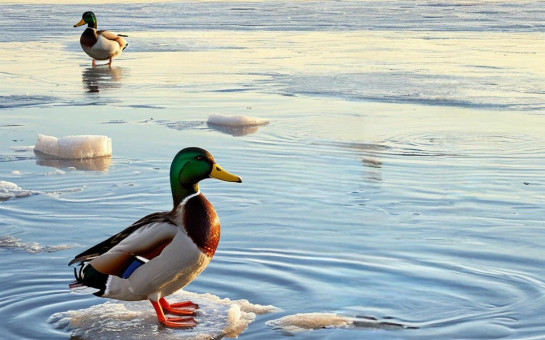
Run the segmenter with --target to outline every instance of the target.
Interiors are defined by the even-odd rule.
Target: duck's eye
[[[200,161],[204,159],[204,157],[200,155],[199,155],[194,158],[199,161]]]

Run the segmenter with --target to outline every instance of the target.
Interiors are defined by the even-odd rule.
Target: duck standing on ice
[[[220,238],[220,224],[215,210],[199,189],[199,181],[208,178],[214,178],[229,182],[242,182],[241,178],[227,172],[217,165],[210,153],[201,148],[191,147],[180,150],[171,163],[170,180],[173,202],[172,211],[153,213],[142,218],[121,232],[77,255],[68,265],[80,263],[79,272],[75,270],[76,281],[70,284],[71,290],[76,291],[92,287],[96,296],[131,301],[148,299],[152,303],[160,323],[168,327],[194,327],[197,323],[192,316],[198,306],[190,301],[175,303],[168,303],[165,297],[183,288],[197,277],[205,268],[214,254]],[[165,313],[179,315],[183,317],[166,317]]]
[[[87,23],[88,27],[85,29],[80,38],[80,43],[82,48],[86,54],[93,58],[92,65],[95,66],[95,60],[109,60],[108,65],[111,65],[113,59],[119,56],[128,45],[122,36],[116,34],[105,30],[97,31],[97,22],[95,14],[92,12],[88,11],[82,14],[82,18],[74,27],[82,26]]]

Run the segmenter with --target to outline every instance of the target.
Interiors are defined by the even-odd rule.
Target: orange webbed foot
[[[150,300],[156,312],[158,320],[161,324],[167,327],[176,328],[188,328],[195,327],[197,324],[196,320],[191,316],[181,317],[165,317],[162,306],[162,303],[155,301]],[[164,300],[163,298],[158,301]],[[189,315],[187,314],[180,314],[183,315]]]
[[[191,328],[196,326],[197,324],[196,320],[192,317],[166,317],[165,320],[159,320],[160,323],[167,327],[174,328]]]
[[[160,305],[164,311],[171,314],[180,315],[195,315],[195,309],[198,309],[198,305],[190,301],[180,302],[169,304],[164,297],[159,300]]]
[[[199,307],[199,305],[190,301],[185,301],[181,302],[171,303],[170,306],[176,308],[185,308],[198,309]]]

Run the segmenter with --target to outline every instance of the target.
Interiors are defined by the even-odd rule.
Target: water
[[[167,170],[177,150],[192,145],[207,148],[225,169],[244,178],[242,185],[205,180],[200,187],[218,211],[222,226],[221,244],[209,267],[185,290],[282,309],[256,316],[239,337],[243,339],[319,338],[334,339],[545,339],[544,216],[545,79],[543,32],[544,2],[396,1],[280,2],[211,2],[100,4],[90,7],[62,4],[1,5],[0,25],[0,179],[18,186],[0,204],[1,332],[6,339],[67,339],[85,334],[90,338],[130,337],[135,332],[130,314],[117,313],[103,329],[77,325],[71,330],[57,326],[52,315],[79,314],[91,307],[96,318],[114,308],[99,298],[68,293],[72,272],[66,265],[74,255],[115,233],[148,213],[171,209]],[[81,133],[111,136],[114,155],[109,162],[83,164],[37,159],[31,149],[39,133],[59,137]],[[129,47],[112,65],[93,68],[78,44],[81,29],[71,28],[89,8],[97,14],[99,27],[128,34]],[[206,125],[207,116],[218,113],[268,118],[271,124],[251,129],[230,130]],[[139,335],[159,337],[184,336],[184,332],[157,329],[155,319],[137,316]],[[298,313],[308,313],[305,325],[315,330],[303,330],[293,321]],[[146,301],[136,307],[139,313],[153,313]]]

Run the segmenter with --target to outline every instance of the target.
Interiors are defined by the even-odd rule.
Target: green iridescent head
[[[88,27],[97,28],[97,22],[95,14],[92,12],[88,11],[84,13],[83,12],[82,18],[78,23],[73,26],[76,27],[83,25],[87,23],[88,25]]]
[[[170,180],[172,193],[175,207],[187,196],[199,191],[198,182],[207,178],[214,178],[225,181],[232,182],[237,182],[241,183],[242,179],[238,176],[229,173],[221,168],[215,161],[211,154],[207,151],[203,149],[195,147],[190,147],[182,150],[177,153],[172,162],[170,170]]]

